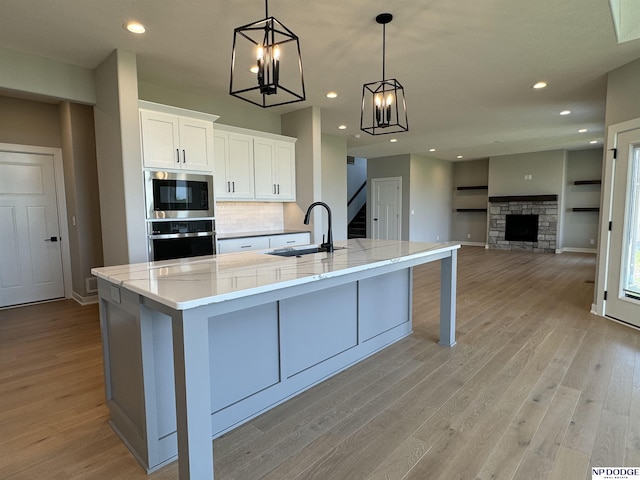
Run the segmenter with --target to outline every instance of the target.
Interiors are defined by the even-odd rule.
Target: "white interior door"
[[[401,177],[391,177],[389,178],[380,178],[372,179],[372,191],[373,197],[371,223],[371,235],[373,239],[394,240],[401,240],[401,234],[402,194],[401,185],[402,187]]]
[[[59,222],[53,156],[12,152],[0,152],[0,307],[65,297]]]
[[[607,286],[606,315],[640,327],[640,129],[619,133],[616,144],[617,152],[613,179],[611,218],[611,229],[608,278]]]

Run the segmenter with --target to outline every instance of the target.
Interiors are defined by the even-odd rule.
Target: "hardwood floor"
[[[589,466],[640,466],[640,360],[638,331],[590,314],[596,257],[580,254],[552,255],[488,251],[475,247],[463,247],[459,256],[457,345],[453,348],[437,346],[438,324],[439,265],[427,265],[414,270],[414,334],[213,442],[216,480],[258,480],[507,479],[591,480]],[[148,477],[107,424],[108,413],[104,403],[100,338],[97,306],[81,307],[71,300],[0,311],[0,479],[177,479],[176,462]]]

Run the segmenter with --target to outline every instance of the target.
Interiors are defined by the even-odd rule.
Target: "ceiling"
[[[349,155],[369,158],[408,153],[422,154],[446,160],[467,159],[543,150],[593,148],[592,139],[602,146],[607,73],[640,57],[640,39],[618,44],[607,0],[326,0],[322,2],[270,0],[269,12],[300,37],[307,101],[274,108],[280,114],[314,105],[322,108],[322,133],[346,137]],[[96,68],[116,47],[137,53],[140,80],[170,87],[222,95],[228,93],[233,28],[265,18],[263,0],[4,0],[0,22],[0,47],[31,53],[88,68]],[[377,13],[392,12],[394,19],[387,27],[386,74],[403,84],[408,106],[409,132],[393,135],[372,136],[359,130],[362,84],[382,80],[382,28],[374,21]],[[133,36],[121,27],[129,20],[138,20],[149,28],[144,36]],[[535,91],[531,86],[542,79],[549,87]],[[340,95],[332,100],[325,97],[330,90]],[[570,115],[560,116],[561,110],[572,110]],[[348,127],[338,131],[340,123]],[[250,105],[238,99],[239,105]]]

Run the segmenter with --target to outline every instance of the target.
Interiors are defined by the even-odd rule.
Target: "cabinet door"
[[[279,201],[295,201],[296,197],[295,176],[295,144],[281,141],[277,141],[275,147],[275,157],[274,162],[275,180],[277,196]]]
[[[254,178],[253,174],[254,168],[253,141],[252,136],[230,133],[228,137],[229,141],[229,150],[227,174],[227,181],[230,182],[230,198],[237,199],[254,199]]]
[[[213,131],[213,164],[214,186],[214,194],[216,199],[229,199],[231,195],[230,181],[227,172],[229,152],[228,145],[229,140],[227,132]]]
[[[180,169],[179,144],[179,122],[178,117],[161,113],[141,109],[140,114],[142,146],[143,162],[145,167],[176,169]]]
[[[205,171],[210,172],[212,168],[211,158],[213,157],[213,124],[207,121],[185,117],[179,117],[180,137],[180,155],[182,163],[182,168]]]
[[[254,152],[255,172],[254,176],[255,184],[255,195],[256,199],[272,200],[278,197],[274,171],[276,150],[276,143],[274,140],[259,138],[254,138]]]

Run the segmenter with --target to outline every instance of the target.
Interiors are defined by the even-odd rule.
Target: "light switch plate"
[[[111,288],[111,298],[115,303],[119,304],[121,303],[121,299],[120,290],[118,287],[112,285]]]

